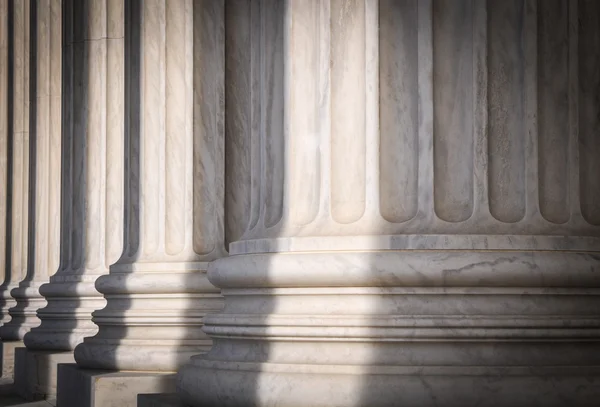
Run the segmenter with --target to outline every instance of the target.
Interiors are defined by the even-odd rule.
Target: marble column
[[[23,339],[23,335],[29,329],[23,325],[28,319],[24,312],[25,305],[22,300],[17,308],[12,309],[17,304],[12,290],[18,288],[20,283],[27,277],[29,229],[29,207],[30,186],[29,182],[30,166],[30,143],[29,139],[30,105],[30,0],[12,0],[12,6],[13,48],[12,88],[12,155],[11,182],[12,194],[11,203],[10,274],[4,285],[1,296],[7,301],[10,314],[10,321],[6,318],[4,326],[0,327],[0,335],[3,341],[18,341]]]
[[[0,286],[0,324],[9,321],[8,309],[13,305],[8,286],[11,282],[10,267],[10,239],[10,232],[7,228],[10,224],[8,220],[11,195],[12,191],[8,184],[9,162],[9,153],[8,149],[12,139],[9,117],[9,81],[13,78],[9,78],[9,57],[8,53],[9,33],[9,12],[8,1],[0,4],[0,236],[3,240],[0,244],[0,273],[4,273],[3,282]]]
[[[206,316],[204,331],[215,341],[210,353],[195,357],[178,372],[178,393],[191,405],[246,406],[431,406],[594,405],[600,396],[600,158],[599,119],[600,3],[592,1],[348,0],[227,1],[225,14],[227,174],[240,174],[238,182],[226,184],[229,255],[210,264],[209,280],[223,291],[225,310]]]
[[[206,278],[207,263],[225,254],[223,239],[223,190],[222,81],[215,79],[215,72],[222,72],[223,64],[211,59],[210,40],[195,32],[200,28],[194,20],[198,3],[187,0],[145,0],[131,2],[129,53],[128,105],[130,122],[127,131],[125,202],[126,231],[123,256],[110,267],[110,274],[97,278],[96,287],[107,299],[107,307],[94,313],[93,320],[99,327],[98,334],[87,339],[74,350],[78,367],[135,371],[173,372],[194,354],[208,350],[211,342],[201,329],[204,313],[221,309],[222,301],[219,292]]]
[[[61,0],[39,0],[31,5],[37,6],[32,21],[35,21],[34,34],[35,52],[32,56],[35,62],[35,89],[31,100],[35,103],[32,107],[34,118],[32,131],[35,137],[30,146],[30,173],[29,182],[30,194],[28,202],[29,212],[29,230],[27,266],[26,276],[11,293],[17,302],[14,312],[11,310],[12,321],[4,326],[13,330],[12,335],[21,339],[30,329],[39,325],[40,321],[36,314],[38,310],[46,305],[46,301],[39,292],[40,286],[48,281],[50,275],[58,270],[60,245],[61,139]]]
[[[85,337],[95,335],[98,330],[92,319],[92,312],[106,306],[104,298],[93,286],[99,276],[108,273],[108,267],[119,259],[122,249],[123,223],[124,135],[124,0],[78,1],[68,0],[63,2],[65,20],[64,77],[63,154],[63,195],[61,267],[40,290],[48,302],[48,306],[37,312],[43,323],[26,335],[24,342],[29,350],[72,351]]]

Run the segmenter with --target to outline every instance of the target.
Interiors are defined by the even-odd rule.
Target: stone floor
[[[0,407],[51,407],[57,404],[52,400],[37,401],[33,402],[28,402],[12,393],[13,392],[12,379],[8,378],[0,378]]]

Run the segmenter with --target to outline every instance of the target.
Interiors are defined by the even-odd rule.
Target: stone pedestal
[[[2,360],[0,362],[2,373],[2,378],[14,378],[15,356],[16,349],[24,347],[23,341],[2,341],[0,343]]]
[[[16,393],[27,401],[31,401],[49,399],[55,399],[57,391],[57,368],[59,364],[68,363],[74,363],[74,358],[72,352],[62,352],[38,351],[30,350],[26,348],[18,348],[15,353],[14,389]]]
[[[175,393],[170,394],[142,394],[138,395],[137,407],[187,407]]]
[[[174,374],[145,373],[139,372],[112,372],[104,370],[80,369],[74,364],[61,364],[58,368],[59,374],[58,385],[57,406],[64,407],[137,407],[137,395],[141,393],[160,392],[170,393],[174,391]]]
[[[230,245],[229,256],[210,263],[208,280],[221,289],[226,302],[223,312],[206,316],[204,330],[215,342],[209,353],[195,357],[178,372],[178,392],[185,402],[194,406],[503,406],[593,406],[600,394],[600,177],[600,140],[597,136],[599,100],[591,95],[600,83],[597,52],[600,2],[416,1],[270,1],[228,3],[225,9],[226,117],[229,175],[242,166],[250,179],[230,185],[227,230],[243,230]]]

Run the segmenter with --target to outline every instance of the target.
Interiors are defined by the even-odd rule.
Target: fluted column
[[[239,174],[241,182],[227,184],[227,227],[231,255],[210,264],[209,279],[225,296],[225,311],[205,317],[205,331],[215,342],[209,354],[194,357],[178,374],[179,393],[192,405],[247,406],[291,406],[576,405],[591,405],[599,398],[600,310],[600,145],[597,89],[599,85],[600,4],[592,1],[510,1],[267,0],[227,2],[225,15],[227,174]]]
[[[29,37],[30,17],[28,0],[14,0],[11,5],[12,15],[7,18],[12,18],[12,93],[2,93],[9,97],[12,108],[12,127],[6,129],[12,131],[10,143],[11,149],[5,149],[6,153],[11,153],[10,161],[10,183],[11,199],[7,203],[10,207],[10,211],[1,211],[10,216],[10,222],[7,222],[7,232],[11,236],[4,241],[11,243],[6,248],[6,259],[10,258],[10,262],[5,262],[6,271],[5,280],[0,291],[3,313],[2,322],[7,323],[11,318],[8,311],[17,304],[10,292],[26,277],[27,260],[29,175]],[[3,340],[15,340],[20,339],[16,331],[21,322],[18,320],[11,323],[12,328],[0,328],[0,335]]]
[[[218,61],[209,59],[210,52],[204,53],[204,41],[211,41],[196,34],[200,26],[194,22],[197,3],[187,0],[146,0],[131,3],[129,51],[127,55],[131,57],[128,107],[132,108],[127,136],[126,203],[125,253],[110,269],[109,275],[100,277],[95,286],[105,295],[107,307],[94,313],[94,322],[100,327],[97,335],[87,339],[74,350],[79,367],[131,370],[174,371],[193,354],[207,350],[211,342],[201,330],[203,317],[206,312],[220,309],[222,302],[219,291],[207,281],[206,272],[208,262],[224,255],[223,232],[223,151],[221,93],[222,81],[216,80],[213,73],[223,68]]]
[[[102,295],[93,286],[99,275],[107,274],[109,265],[117,261],[122,251],[123,220],[124,108],[124,2],[120,0],[86,1],[64,1],[65,17],[65,67],[63,88],[65,92],[64,105],[68,112],[62,117],[65,126],[63,145],[63,180],[64,198],[62,220],[63,233],[60,268],[40,290],[48,301],[48,306],[38,312],[42,324],[25,337],[25,345],[31,349],[72,351],[85,337],[97,334],[97,327],[91,320],[93,311],[103,308],[106,303]]]
[[[27,270],[25,278],[11,293],[17,302],[17,306],[11,311],[12,321],[5,326],[13,331],[10,335],[21,338],[32,328],[41,323],[35,312],[47,303],[39,292],[40,286],[48,281],[50,275],[58,270],[60,245],[61,142],[61,0],[37,0],[34,17],[35,29],[31,32],[35,34],[35,72],[36,76],[34,98],[34,140],[30,145],[30,174],[29,180],[30,196],[28,204],[29,212],[29,236],[27,250]]]
[[[30,186],[29,182],[30,164],[30,144],[29,139],[30,103],[30,0],[15,0],[12,2],[13,36],[12,103],[12,158],[11,179],[12,197],[11,201],[10,278],[5,282],[6,288],[2,295],[6,300],[9,309],[17,305],[12,293],[27,276],[28,258],[29,224],[29,207]],[[10,321],[0,328],[0,335],[3,340],[21,340],[24,334],[29,328],[23,326],[26,321],[24,310],[25,304],[21,301],[18,307],[10,312]]]
[[[3,274],[3,282],[0,286],[0,323],[6,323],[9,319],[8,310],[13,304],[9,292],[8,286],[11,282],[10,263],[7,258],[10,254],[10,248],[8,244],[3,242],[9,242],[10,231],[6,227],[11,224],[7,222],[9,215],[8,211],[10,204],[10,195],[11,189],[8,185],[9,159],[9,153],[8,148],[11,143],[12,134],[10,134],[8,109],[9,103],[9,58],[8,52],[9,34],[8,24],[9,22],[9,11],[8,2],[0,3],[0,235],[3,243],[0,243],[0,274]]]

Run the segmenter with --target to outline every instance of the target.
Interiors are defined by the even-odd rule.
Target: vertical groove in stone
[[[489,120],[488,146],[489,160],[489,193],[490,213],[497,219],[503,222],[518,222],[525,214],[525,122],[524,67],[523,36],[524,2],[520,0],[488,0],[488,98]]]
[[[418,120],[418,91],[418,46],[417,41],[418,25],[417,0],[380,0],[379,36],[380,50],[380,83],[379,87],[380,97],[380,210],[383,217],[390,222],[404,222],[415,216],[418,208]]]
[[[34,224],[29,233],[34,241],[35,254],[29,263],[34,262],[33,270],[28,266],[28,274],[33,277],[30,273],[39,268],[46,267],[49,259],[48,253],[49,235],[48,223],[49,173],[49,146],[50,142],[49,127],[49,99],[48,95],[49,87],[48,80],[49,66],[49,48],[50,48],[48,31],[49,17],[49,3],[44,1],[36,1],[37,33],[35,53],[36,63],[35,110],[36,114],[35,123],[35,139],[31,157],[33,162],[32,168],[35,168],[35,182],[34,191],[35,195]]]
[[[418,65],[417,76],[419,93],[418,102],[418,113],[419,117],[418,126],[418,176],[417,180],[418,196],[418,207],[419,215],[429,222],[434,220],[435,214],[435,201],[434,197],[435,183],[434,164],[435,160],[434,151],[434,131],[433,56],[434,39],[433,34],[433,0],[418,0],[417,5],[417,51]]]
[[[118,260],[123,250],[123,235],[124,185],[124,116],[125,108],[124,91],[125,72],[124,35],[125,7],[124,0],[107,0],[107,41],[106,116],[107,122],[106,126],[105,169],[106,176],[104,182],[106,190],[104,222],[104,266],[108,267]]]
[[[351,223],[359,219],[365,211],[366,191],[366,124],[365,120],[366,94],[365,69],[366,65],[365,50],[365,0],[331,0],[331,70],[330,74],[331,86],[331,212],[334,219],[341,223]]]
[[[73,211],[72,203],[73,189],[73,110],[74,106],[73,99],[73,62],[73,26],[74,22],[73,13],[73,0],[63,0],[62,20],[63,24],[62,79],[62,149],[61,153],[62,159],[61,194],[61,249],[60,270],[68,270],[71,266],[72,253],[71,249],[72,245],[71,239],[73,231],[72,215]]]
[[[140,165],[140,237],[143,256],[150,257],[161,250],[161,246],[164,236],[164,218],[165,200],[169,198],[164,195],[165,177],[165,109],[165,68],[166,0],[145,0],[141,2],[142,12],[142,59],[141,80],[142,84],[141,105]]]
[[[25,163],[23,159],[28,155],[29,151],[25,149],[23,133],[14,132],[13,137],[13,157],[12,180],[13,186],[11,203],[12,209],[11,246],[11,281],[17,283],[25,277],[27,246],[27,231],[26,214],[27,202],[23,200],[26,196],[25,192],[28,187],[27,178],[25,178]],[[15,112],[18,107],[15,103]],[[15,94],[18,92],[15,86]]]
[[[579,144],[579,67],[578,42],[579,22],[578,1],[568,1],[568,75],[569,131],[569,163],[568,194],[569,210],[571,219],[581,219],[580,171]]]
[[[165,64],[166,74],[165,151],[165,198],[167,202],[165,206],[165,249],[167,254],[174,255],[182,251],[185,247],[186,206],[187,196],[187,176],[185,154],[192,148],[191,117],[188,117],[188,94],[191,90],[191,83],[187,83],[187,74],[190,68],[186,53],[187,43],[192,38],[187,38],[186,9],[187,0],[169,0],[165,2],[166,12],[166,33]]]
[[[264,222],[266,227],[274,226],[281,220],[283,213],[284,169],[284,142],[282,136],[284,132],[284,110],[285,106],[284,89],[284,17],[285,5],[283,0],[262,0],[261,5],[261,20],[260,24],[262,28],[260,41],[261,63],[261,102],[262,106],[261,133],[264,137],[261,143],[264,147],[261,179],[264,185],[262,194],[264,201]]]
[[[381,208],[380,159],[381,144],[380,139],[380,36],[379,28],[380,10],[379,0],[367,0],[365,4],[365,65],[364,69],[365,85],[365,180],[365,217],[375,219],[381,216]],[[417,46],[415,37],[415,47]]]
[[[593,0],[580,0],[578,4],[579,14],[578,50],[579,82],[578,95],[579,123],[580,195],[581,213],[586,221],[594,225],[600,225],[600,158],[600,97],[600,51],[600,2]]]
[[[22,11],[22,55],[21,68],[23,73],[22,94],[21,98],[22,108],[21,116],[23,135],[23,161],[22,163],[23,173],[21,181],[22,194],[21,219],[21,247],[20,252],[21,258],[20,262],[21,268],[19,281],[25,278],[27,273],[28,259],[28,244],[30,240],[29,231],[30,203],[30,166],[31,160],[36,158],[30,156],[31,148],[30,128],[31,78],[30,60],[31,58],[30,46],[31,28],[31,2],[28,0],[20,0],[20,5],[19,7]]]
[[[34,263],[31,278],[35,281],[43,281],[58,269],[59,261],[60,223],[61,137],[61,98],[60,94],[61,70],[61,0],[37,1],[36,56],[36,127],[35,158],[35,189],[36,199],[35,204],[34,247]]]
[[[62,0],[50,0],[49,21],[49,72],[48,76],[49,84],[48,88],[49,94],[49,161],[50,167],[48,172],[49,178],[49,206],[48,211],[49,223],[48,227],[49,231],[48,241],[50,245],[49,250],[49,257],[47,263],[43,265],[44,269],[42,280],[46,279],[57,271],[60,263],[60,222],[61,200],[61,156],[62,138],[61,129],[62,107],[61,85],[62,71]]]
[[[73,109],[70,114],[72,115],[71,132],[72,154],[70,158],[71,174],[72,179],[70,196],[71,206],[70,216],[72,225],[70,243],[70,253],[69,262],[71,270],[83,270],[85,259],[84,246],[86,230],[83,226],[85,222],[85,179],[87,170],[84,157],[85,153],[85,135],[87,131],[87,113],[89,101],[87,92],[88,84],[89,60],[86,40],[89,36],[87,31],[84,31],[82,26],[88,19],[88,1],[72,0],[73,12],[73,23],[72,28],[73,32],[71,48],[72,68],[66,65],[65,67],[73,71],[71,96]],[[77,21],[82,21],[78,25]]]
[[[13,135],[9,135],[9,118],[8,114],[9,100],[9,71],[8,48],[8,25],[9,13],[8,2],[5,1],[0,4],[0,273],[4,273],[4,279],[0,275],[0,279],[8,283],[10,276],[10,270],[8,270],[6,265],[7,255],[7,244],[9,233],[7,229],[9,188],[8,179],[8,167],[9,139],[14,139]],[[21,193],[17,189],[16,193]]]
[[[474,139],[472,122],[473,112],[473,85],[474,81],[473,64],[473,44],[472,40],[473,0],[435,0],[433,4],[433,93],[434,115],[434,205],[437,216],[445,221],[458,222],[468,219],[473,213],[473,159]]]
[[[125,32],[124,51],[125,75],[124,73],[125,111],[124,134],[125,139],[124,170],[126,175],[123,182],[124,188],[124,217],[123,258],[134,258],[141,244],[140,231],[140,213],[139,209],[140,201],[140,149],[142,108],[141,103],[141,78],[141,38],[142,32],[141,25],[141,0],[130,0],[125,2],[125,17],[124,28]]]
[[[320,152],[322,145],[324,129],[320,125],[326,110],[321,104],[319,88],[321,64],[329,65],[330,61],[320,61],[320,46],[327,43],[327,33],[329,26],[323,26],[321,15],[328,12],[328,1],[310,0],[301,2],[287,0],[287,18],[286,25],[287,37],[285,42],[284,59],[287,63],[285,69],[285,84],[288,103],[285,107],[285,126],[286,134],[285,141],[289,146],[286,161],[285,179],[284,184],[288,189],[285,194],[285,206],[288,207],[291,226],[306,225],[315,219],[318,213],[321,196],[321,178],[324,171]]]
[[[473,63],[474,69],[474,97],[473,128],[475,141],[474,146],[474,208],[475,216],[485,219],[489,219],[489,190],[488,167],[489,162],[488,145],[488,63],[487,59],[488,49],[488,24],[487,5],[485,1],[475,1],[473,5],[473,47],[474,59]]]
[[[540,212],[545,219],[554,223],[563,223],[569,221],[569,105],[568,92],[569,80],[568,57],[569,53],[568,0],[538,0],[538,138],[539,182],[539,195]]]
[[[90,23],[85,40],[85,63],[87,67],[85,74],[84,82],[87,104],[85,133],[74,135],[81,140],[78,144],[80,158],[83,168],[83,175],[77,187],[83,189],[84,223],[80,225],[85,243],[84,263],[81,270],[90,269],[95,270],[102,266],[105,257],[102,228],[105,221],[105,169],[107,121],[106,109],[107,95],[107,58],[106,23],[107,17],[106,0],[99,1],[89,1],[87,5],[87,21]]]
[[[249,137],[245,137],[249,144],[249,166],[248,171],[250,174],[250,199],[248,207],[250,214],[249,221],[246,229],[253,229],[259,222],[264,199],[262,186],[261,171],[263,157],[260,140],[263,135],[263,122],[262,120],[263,104],[260,79],[261,63],[261,57],[260,38],[263,30],[261,25],[260,16],[261,6],[260,1],[250,2],[247,16],[249,25],[248,39],[249,43],[248,49],[249,55],[248,97],[249,99]]]
[[[193,55],[194,67],[193,83],[194,93],[194,115],[193,119],[194,137],[194,170],[193,174],[194,184],[194,212],[193,233],[194,251],[199,254],[212,252],[216,245],[221,245],[224,240],[224,184],[223,180],[224,168],[224,74],[225,67],[224,44],[225,29],[224,24],[224,2],[220,0],[202,0],[194,3],[194,30],[193,37],[194,51]]]
[[[253,78],[255,72],[252,59],[257,53],[252,38],[257,35],[254,31],[256,27],[252,12],[258,3],[243,0],[227,1],[225,9],[225,41],[226,45],[225,66],[225,133],[226,177],[225,182],[227,186],[226,202],[226,244],[239,239],[247,228],[257,224],[259,216],[259,202],[257,192],[260,181],[257,177],[257,167],[260,168],[260,155],[256,148],[259,144],[254,114],[260,107]]]

